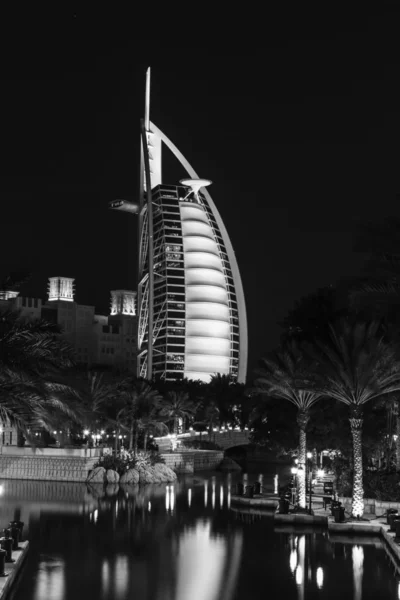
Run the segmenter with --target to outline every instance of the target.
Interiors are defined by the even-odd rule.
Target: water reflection
[[[354,545],[354,538],[335,542],[326,534],[298,529],[279,532],[271,513],[248,514],[231,499],[231,486],[244,479],[242,475],[230,477],[222,476],[182,478],[173,484],[157,484],[145,486],[74,486],[69,489],[58,485],[22,483],[18,486],[3,482],[5,492],[0,507],[1,523],[11,519],[17,511],[26,525],[31,548],[25,575],[14,600],[86,600],[93,597],[102,600],[217,600],[260,600],[268,596],[268,600],[304,600],[318,596],[322,600],[335,597],[357,600],[395,600],[398,596],[398,581],[393,575],[380,541],[363,538]],[[263,481],[273,491],[274,477]],[[247,481],[253,484],[254,478],[248,477]]]
[[[211,520],[204,521],[199,520],[194,527],[190,528],[180,536],[177,564],[177,575],[176,600],[216,600],[224,597],[231,598],[231,592],[226,590],[225,581],[232,581],[230,586],[234,585],[234,577],[230,577],[230,572],[232,565],[229,554],[230,548],[227,539],[220,535],[212,535]],[[241,552],[241,534],[237,533],[234,538],[232,552]]]
[[[322,590],[324,578],[323,568],[322,567],[318,567],[316,573],[316,579],[317,587]]]
[[[362,587],[363,573],[364,553],[364,549],[360,546],[357,545],[352,548],[353,571],[354,591],[354,600],[362,600]]]
[[[41,561],[38,574],[36,588],[34,596],[34,600],[43,600],[45,597],[54,600],[63,600],[65,596],[65,565],[63,560],[57,559],[52,560]]]

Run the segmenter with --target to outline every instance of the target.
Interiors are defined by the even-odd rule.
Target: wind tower
[[[138,283],[137,296],[138,324],[138,376],[150,378],[157,376],[172,380],[187,378],[208,381],[214,373],[230,375],[240,382],[245,382],[247,366],[247,324],[244,293],[235,254],[224,224],[212,199],[206,188],[211,184],[210,180],[200,178],[179,150],[150,119],[150,68],[146,72],[145,115],[141,122],[140,190],[138,204],[121,200],[111,202],[109,207],[138,215]],[[188,177],[176,185],[164,184],[162,178],[162,151],[165,146],[171,151],[187,172]]]

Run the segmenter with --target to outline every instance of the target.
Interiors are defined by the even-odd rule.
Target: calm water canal
[[[235,480],[228,475],[216,476],[211,474],[182,479],[174,485],[156,485],[132,489],[109,486],[105,492],[77,484],[0,481],[0,525],[5,526],[18,510],[25,525],[24,536],[30,540],[30,552],[20,583],[11,600],[192,600],[329,600],[394,600],[398,598],[400,577],[379,539],[335,540],[322,533],[292,532],[274,527],[272,517],[239,513],[230,504],[230,487]]]

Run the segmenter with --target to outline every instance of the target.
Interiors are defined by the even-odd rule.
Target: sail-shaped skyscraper
[[[140,197],[138,205],[123,200],[110,203],[112,208],[138,214],[139,223],[138,308],[138,375],[149,378],[159,376],[168,380],[189,379],[207,381],[216,373],[231,375],[240,382],[245,382],[247,365],[247,325],[244,294],[237,262],[227,231],[207,188],[211,181],[200,178],[179,150],[150,119],[150,68],[146,78],[145,117],[141,125],[141,170]],[[172,152],[187,172],[188,178],[173,185],[164,183],[162,176],[162,155],[163,145]]]

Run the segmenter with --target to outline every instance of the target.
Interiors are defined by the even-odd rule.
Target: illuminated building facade
[[[214,373],[231,375],[240,382],[245,382],[247,365],[247,325],[244,294],[236,258],[224,224],[206,187],[212,182],[200,178],[174,144],[151,122],[149,116],[150,94],[150,73],[148,69],[146,88],[146,105],[145,118],[142,123],[142,152],[140,200],[138,205],[122,200],[111,202],[110,208],[137,214],[139,220],[138,335],[138,375],[149,378],[153,376],[173,380],[186,378],[208,382]],[[164,184],[162,178],[162,146],[167,147],[184,167],[190,178],[183,180],[177,185]]]

